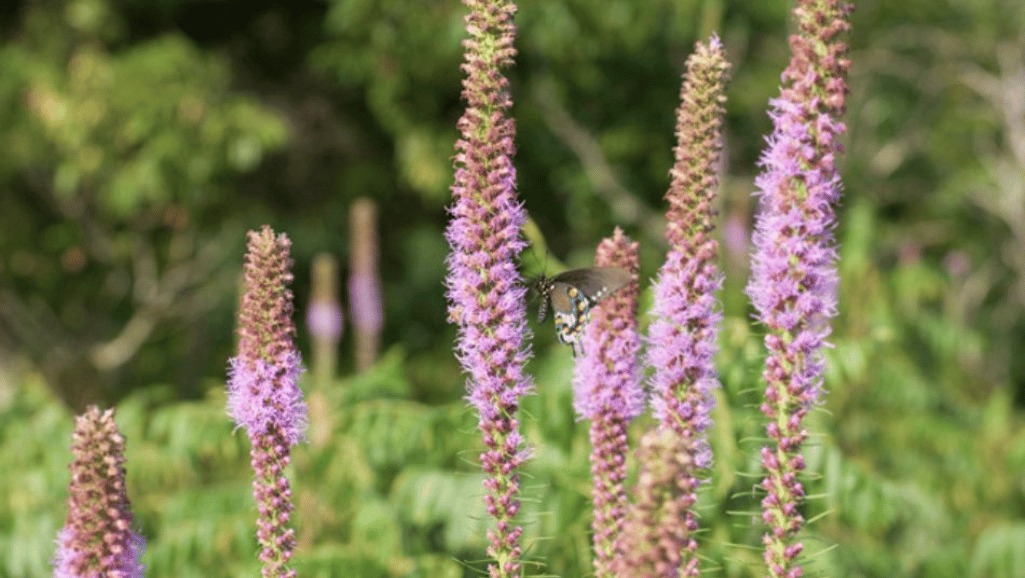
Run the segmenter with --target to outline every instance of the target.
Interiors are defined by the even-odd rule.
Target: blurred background
[[[478,577],[486,563],[475,416],[467,406],[443,292],[446,217],[459,97],[463,6],[454,0],[298,0],[292,3],[197,0],[13,0],[0,6],[0,468],[0,577],[49,576],[55,533],[65,519],[71,418],[90,402],[114,407],[127,441],[129,490],[151,577],[256,575],[255,541],[247,442],[223,414],[225,368],[234,347],[234,316],[246,231],[267,224],[292,238],[299,345],[310,368],[303,383],[311,408],[310,443],[294,452],[298,570],[303,576]],[[863,577],[1025,577],[1025,157],[1025,17],[1018,0],[856,2],[839,229],[841,300],[828,360],[826,404],[809,418],[806,568],[809,574]],[[719,368],[723,385],[711,437],[717,461],[700,499],[706,576],[760,576],[759,477],[761,336],[744,293],[757,158],[771,126],[765,112],[788,58],[789,2],[530,0],[520,3],[517,67],[509,70],[517,128],[519,193],[532,219],[521,269],[526,276],[589,264],[596,244],[617,225],[641,243],[642,278],[652,277],[663,259],[662,221],[682,67],[696,40],[720,33],[732,63],[720,221],[725,282]],[[532,320],[536,394],[525,400],[522,427],[535,452],[523,475],[526,571],[531,575],[588,576],[590,507],[587,426],[571,413],[571,351]],[[310,303],[332,303],[337,295],[346,314],[340,340],[312,339],[305,318]],[[356,278],[380,288],[383,312],[352,316],[348,286]]]

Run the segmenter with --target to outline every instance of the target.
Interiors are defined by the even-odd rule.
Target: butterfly
[[[550,301],[554,313],[557,336],[562,343],[572,345],[577,355],[576,343],[589,319],[591,310],[603,299],[628,284],[632,279],[632,274],[627,270],[616,267],[593,267],[566,271],[549,278],[542,274],[533,282],[533,286],[540,294],[539,321],[543,321]]]

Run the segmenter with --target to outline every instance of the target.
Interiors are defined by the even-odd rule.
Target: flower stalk
[[[125,485],[124,455],[125,439],[117,427],[113,408],[102,412],[95,406],[90,406],[85,413],[77,417],[72,442],[71,480],[69,486],[67,524],[59,531],[54,566],[54,578],[88,578],[99,576],[114,578],[142,578],[145,567],[138,561],[145,547],[145,540],[131,529],[133,519]]]
[[[451,247],[446,281],[450,320],[458,326],[456,355],[467,375],[468,400],[477,409],[485,450],[479,455],[484,473],[485,505],[495,525],[487,530],[490,577],[521,576],[521,527],[514,522],[520,508],[518,469],[526,457],[518,421],[520,398],[531,390],[532,382],[523,370],[529,354],[524,285],[516,267],[516,258],[526,245],[518,236],[527,216],[516,195],[516,175],[513,165],[515,125],[508,112],[512,104],[506,77],[500,71],[513,63],[515,30],[512,19],[517,8],[509,1],[464,0],[470,11],[464,20],[469,37],[465,39],[463,97],[468,105],[457,126],[461,134],[455,145],[453,200],[446,237]]]
[[[593,563],[596,578],[612,577],[617,556],[616,543],[622,531],[627,502],[624,484],[627,474],[628,424],[644,410],[644,393],[640,384],[638,359],[640,347],[640,338],[637,330],[638,268],[638,245],[616,228],[613,237],[602,241],[596,251],[595,265],[599,267],[617,267],[630,272],[633,280],[595,306],[582,340],[584,354],[578,358],[574,374],[574,405],[579,417],[590,420],[593,519],[592,524],[594,551]]]
[[[384,322],[384,316],[380,274],[378,269],[379,253],[379,243],[377,227],[377,206],[370,198],[360,198],[355,200],[350,208],[350,255],[349,300],[350,310],[354,331],[356,366],[357,371],[361,373],[365,372],[376,363],[380,344],[380,335]]]
[[[238,426],[245,428],[251,442],[251,463],[255,476],[253,487],[258,511],[257,538],[261,548],[259,556],[264,565],[262,575],[266,578],[295,578],[296,571],[288,567],[295,545],[295,531],[287,526],[293,508],[290,484],[284,472],[290,463],[292,446],[303,438],[307,424],[307,408],[297,381],[302,371],[300,354],[294,343],[296,330],[292,320],[293,296],[288,287],[292,280],[290,251],[291,243],[285,235],[276,235],[266,224],[260,232],[250,232],[244,272],[244,287],[239,314],[238,332],[239,336],[238,355],[230,360],[228,387],[228,413]]]
[[[806,464],[800,452],[808,435],[802,424],[806,413],[822,399],[823,352],[837,305],[837,254],[833,231],[836,225],[835,208],[840,199],[842,186],[837,165],[842,149],[839,140],[846,129],[841,120],[845,107],[847,69],[850,64],[842,38],[849,30],[850,6],[841,0],[798,0],[794,9],[798,32],[790,37],[792,59],[782,76],[781,95],[769,103],[774,128],[760,162],[762,171],[756,179],[760,204],[753,239],[752,275],[746,291],[767,331],[764,341],[768,351],[763,377],[767,383],[761,411],[769,420],[766,430],[770,443],[760,451],[766,475],[760,486],[767,492],[762,502],[762,519],[769,529],[763,536],[763,557],[771,578],[797,578],[804,573],[797,559],[804,549],[797,536],[805,521],[799,511],[806,494],[800,478]]]
[[[687,63],[677,113],[675,158],[666,199],[668,203],[666,239],[670,249],[655,281],[655,299],[648,339],[647,364],[655,369],[651,377],[652,405],[658,424],[644,436],[639,456],[642,469],[629,519],[621,575],[648,577],[698,576],[696,531],[698,526],[694,509],[700,470],[711,466],[711,455],[705,432],[710,426],[715,390],[720,386],[714,364],[721,313],[715,309],[716,297],[723,280],[717,265],[718,243],[712,236],[720,173],[725,87],[729,68],[721,41],[713,36],[707,45],[699,43]]]
[[[315,256],[311,264],[311,297],[306,313],[306,324],[312,347],[312,373],[317,388],[324,388],[335,376],[337,366],[338,346],[344,327],[344,320],[338,292],[338,263],[334,256],[325,252]]]

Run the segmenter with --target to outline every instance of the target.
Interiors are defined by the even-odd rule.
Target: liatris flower
[[[349,294],[350,310],[354,328],[357,371],[363,372],[375,363],[380,341],[380,334],[384,319],[381,292],[381,282],[378,270],[378,240],[376,206],[371,199],[362,198],[355,200],[350,210],[350,265]]]
[[[680,438],[700,441],[700,436],[710,425],[709,413],[714,403],[713,391],[719,386],[714,364],[718,327],[723,315],[715,310],[716,292],[721,288],[722,276],[717,267],[718,242],[711,237],[719,180],[717,175],[721,160],[724,87],[729,67],[720,40],[713,36],[707,47],[699,43],[688,61],[688,69],[681,91],[681,104],[677,112],[675,163],[670,172],[671,184],[666,196],[668,202],[666,238],[670,248],[655,284],[655,298],[649,335],[648,363],[655,369],[652,379],[653,409],[661,425],[675,431]]]
[[[729,68],[720,39],[712,37],[707,47],[699,43],[688,61],[677,115],[675,161],[666,198],[668,203],[666,236],[670,249],[656,281],[653,320],[649,329],[648,364],[655,369],[651,379],[652,403],[659,425],[645,436],[641,464],[642,472],[630,518],[621,573],[633,576],[696,576],[699,570],[694,533],[698,527],[693,507],[699,482],[698,469],[710,466],[711,456],[704,433],[711,424],[710,415],[718,382],[714,364],[721,313],[715,310],[716,295],[723,279],[715,263],[719,244],[711,237],[721,158],[724,86]]]
[[[682,443],[674,430],[656,425],[648,430],[641,439],[636,456],[641,467],[636,485],[631,493],[631,500],[616,548],[619,555],[614,564],[615,575],[624,578],[640,578],[670,576],[695,573],[697,567],[693,553],[696,546],[692,536],[696,528],[692,507],[696,499],[696,492],[699,481],[695,474],[697,457],[692,450],[693,443]]]
[[[306,316],[306,324],[310,335],[313,348],[312,365],[317,384],[323,385],[334,376],[337,363],[337,350],[344,326],[342,311],[338,294],[338,267],[336,259],[331,254],[321,253],[313,259],[311,267],[311,297]]]
[[[802,428],[803,417],[820,398],[823,368],[822,349],[830,332],[829,320],[836,313],[837,287],[834,205],[840,200],[841,184],[836,163],[842,151],[838,139],[846,129],[839,119],[844,112],[847,68],[846,45],[838,38],[849,30],[849,5],[839,0],[798,0],[794,9],[799,32],[789,38],[793,57],[784,74],[780,97],[770,102],[774,129],[760,163],[764,169],[755,181],[761,198],[753,241],[755,250],[747,292],[768,332],[764,340],[769,353],[763,375],[767,383],[762,411],[770,420],[766,429],[773,446],[761,450],[766,477],[761,484],[768,494],[762,501],[763,519],[770,529],[763,537],[764,557],[770,577],[796,578],[804,572],[796,560],[804,546],[795,538],[804,521],[798,510],[806,492],[798,479],[805,466],[800,451],[808,432]]]
[[[291,317],[293,310],[292,293],[286,286],[292,281],[290,251],[291,243],[285,235],[276,236],[267,225],[260,233],[250,232],[244,272],[244,290],[239,313],[239,354],[230,360],[228,413],[236,423],[247,430],[251,443],[251,464],[255,472],[254,497],[258,508],[257,537],[261,547],[260,560],[264,563],[263,577],[292,577],[297,574],[286,566],[293,554],[294,530],[286,527],[292,508],[290,484],[282,472],[290,463],[290,448],[303,437],[306,426],[306,408],[297,381],[302,370],[300,355],[294,344],[295,330]]]
[[[309,421],[312,425],[309,436],[316,447],[322,447],[330,441],[333,429],[333,418],[324,393],[335,376],[337,367],[338,347],[344,326],[343,315],[338,292],[338,264],[336,258],[328,253],[320,253],[314,257],[311,266],[311,296],[306,315],[306,324],[311,340],[311,389],[308,399]]]
[[[593,484],[592,498],[594,513],[592,525],[595,554],[594,561],[595,575],[599,578],[612,576],[616,540],[622,530],[626,504],[626,493],[623,485],[627,472],[625,457],[628,451],[628,423],[644,410],[644,394],[639,381],[638,359],[640,340],[637,330],[637,297],[638,243],[630,241],[618,227],[612,238],[602,241],[596,252],[595,266],[620,267],[631,273],[633,281],[596,305],[582,339],[584,354],[576,363],[574,379],[574,405],[579,417],[591,420],[590,437],[592,446],[591,465]]]
[[[469,401],[476,407],[486,449],[480,456],[485,474],[485,504],[496,525],[488,531],[488,554],[496,561],[488,568],[492,577],[520,576],[521,528],[512,522],[520,507],[518,468],[525,458],[518,420],[519,398],[533,387],[523,368],[529,356],[524,287],[514,261],[525,245],[518,234],[527,217],[515,194],[515,171],[512,165],[514,122],[507,114],[511,104],[507,80],[499,71],[512,63],[515,6],[507,1],[464,0],[470,10],[464,21],[470,37],[463,42],[465,53],[463,92],[468,107],[457,124],[462,134],[456,145],[452,219],[445,233],[452,250],[447,260],[449,274],[446,280],[450,319],[459,326],[456,354],[468,376]]]
[[[67,523],[58,535],[54,567],[54,578],[141,578],[145,567],[138,561],[145,547],[145,540],[131,529],[132,516],[125,486],[124,456],[125,440],[114,420],[114,410],[109,409],[101,414],[97,406],[90,406],[84,414],[77,417],[71,448],[74,458],[70,467],[71,473],[68,503],[69,509]]]

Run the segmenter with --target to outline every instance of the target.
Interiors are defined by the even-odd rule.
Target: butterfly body
[[[563,344],[575,344],[589,320],[591,310],[603,299],[623,287],[633,279],[629,271],[616,267],[595,267],[567,271],[549,278],[541,274],[533,284],[541,295],[541,302],[539,308],[539,322],[544,320],[549,302],[554,313],[557,336]]]

